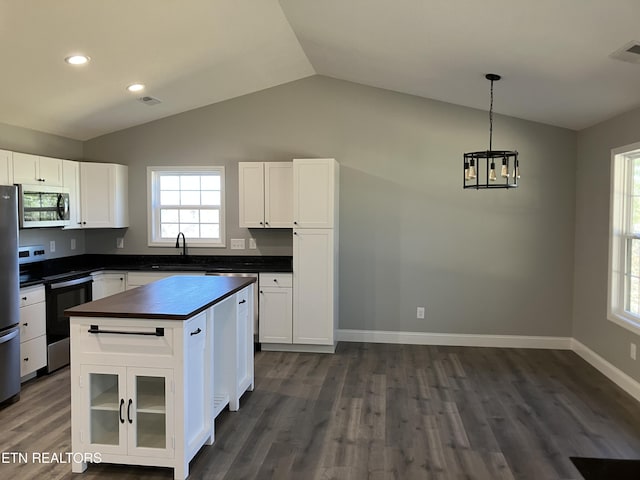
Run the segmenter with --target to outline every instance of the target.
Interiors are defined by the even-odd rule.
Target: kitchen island
[[[202,276],[174,276],[67,310],[65,314],[70,316],[72,445],[74,455],[82,454],[84,462],[72,463],[72,471],[82,473],[90,461],[168,467],[174,468],[174,478],[182,480],[188,476],[189,462],[202,446],[214,442],[214,419],[223,408],[238,411],[241,394],[253,388],[253,326],[250,313],[253,307],[253,278]]]

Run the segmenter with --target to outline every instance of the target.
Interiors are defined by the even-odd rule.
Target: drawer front
[[[292,288],[292,274],[285,273],[273,274],[266,273],[266,274],[260,273],[259,278],[260,288],[273,287]]]
[[[38,303],[25,306],[20,309],[20,339],[22,343],[45,334],[46,328],[46,314],[45,303]]]
[[[140,358],[147,356],[164,356],[171,357],[174,353],[174,340],[173,329],[164,327],[163,336],[158,336],[151,334],[140,335],[141,332],[148,333],[154,333],[159,325],[150,320],[144,321],[145,325],[137,326],[118,324],[116,319],[112,321],[95,321],[100,333],[89,333],[90,325],[71,325],[72,351],[73,349],[73,342],[77,340],[78,353],[85,354],[98,354],[118,357],[133,356]],[[107,333],[103,331],[114,331],[120,333]]]
[[[23,377],[45,366],[46,366],[46,354],[47,350],[46,339],[44,335],[21,343],[20,347],[21,359],[21,370],[20,375]]]
[[[20,306],[22,307],[36,303],[43,302],[45,301],[45,291],[44,286],[38,284],[37,286],[21,288],[20,291]]]

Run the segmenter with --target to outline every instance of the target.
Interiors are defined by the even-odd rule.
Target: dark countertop
[[[143,286],[94,301],[79,305],[65,311],[64,316],[156,319],[175,320],[186,320],[203,311],[230,296],[254,282],[256,278],[240,277],[198,276],[173,276]]]
[[[186,257],[179,255],[117,255],[85,254],[81,255],[58,258],[30,264],[21,265],[20,278],[20,287],[52,282],[54,280],[78,278],[92,272],[103,270],[138,271],[186,271],[220,273],[258,273],[262,272],[279,273],[292,273],[292,256],[222,256],[190,255]]]

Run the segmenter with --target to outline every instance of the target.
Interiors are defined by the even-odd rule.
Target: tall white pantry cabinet
[[[293,159],[293,216],[294,220],[293,237],[293,335],[292,344],[297,345],[318,346],[309,350],[334,352],[336,343],[335,337],[338,321],[338,238],[339,166],[335,159]]]

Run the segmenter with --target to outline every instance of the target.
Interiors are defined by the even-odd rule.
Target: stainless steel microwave
[[[53,227],[62,227],[70,224],[69,200],[69,190],[63,187],[39,185],[24,185],[18,185],[18,212],[20,228]]]

